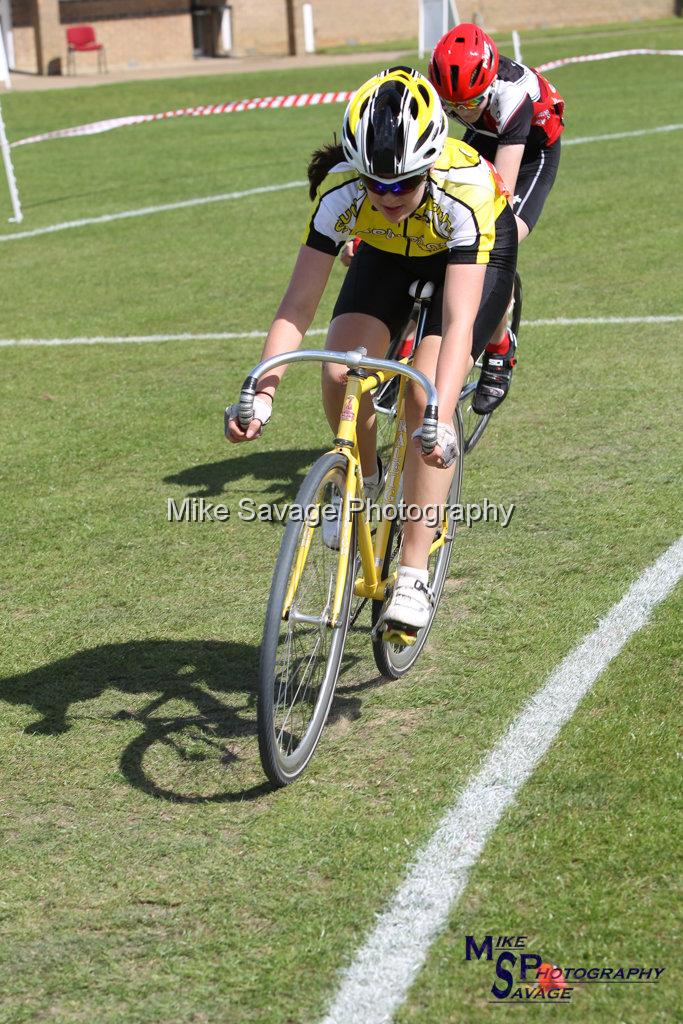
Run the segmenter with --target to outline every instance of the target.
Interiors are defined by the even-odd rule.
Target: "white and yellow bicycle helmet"
[[[372,77],[357,90],[347,107],[342,130],[342,144],[346,158],[359,173],[391,182],[420,173],[432,165],[442,152],[448,134],[447,119],[436,91],[428,79],[414,69],[401,66],[387,69]]]

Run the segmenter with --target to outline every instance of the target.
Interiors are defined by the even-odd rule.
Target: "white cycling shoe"
[[[335,496],[332,500],[332,505],[335,512],[334,516],[322,518],[322,537],[324,545],[333,550],[338,550],[341,532],[341,523],[342,501],[341,496]],[[381,459],[377,456],[378,468],[376,474],[372,477],[364,477],[365,498],[371,502],[375,501],[381,488],[383,473]]]
[[[432,591],[422,577],[428,576],[426,572],[399,567],[398,577],[391,598],[382,615],[382,622],[386,629],[400,631],[402,627],[407,627],[411,631],[416,631],[425,627],[430,619],[434,602]]]

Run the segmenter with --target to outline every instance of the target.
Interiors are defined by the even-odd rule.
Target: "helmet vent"
[[[431,130],[432,126],[428,126],[422,133],[418,139],[415,145],[415,149],[420,149],[428,140],[431,134],[433,134]]]
[[[370,154],[373,152],[375,139],[375,134],[373,125],[369,124],[367,128],[366,137],[366,145],[367,153]]]
[[[474,69],[470,78],[470,87],[473,87],[479,78],[482,70],[482,61]]]

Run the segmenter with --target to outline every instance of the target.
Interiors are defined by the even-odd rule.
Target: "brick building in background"
[[[186,65],[196,57],[236,57],[248,55],[283,55],[303,52],[302,0],[102,0],[0,0],[0,19],[11,65],[18,71],[55,75],[66,71],[66,29],[69,25],[91,24],[99,41],[105,45],[110,69],[128,69]],[[598,9],[591,0],[568,0],[562,5],[540,6],[536,0],[472,0],[458,4],[460,18],[477,19],[489,30],[505,30],[664,17],[674,13],[675,0],[603,0]],[[418,0],[312,0],[316,47],[377,43],[390,39],[417,38]],[[96,72],[96,54],[81,53],[76,55],[78,72]]]

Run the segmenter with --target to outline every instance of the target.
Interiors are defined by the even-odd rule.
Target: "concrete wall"
[[[457,6],[461,20],[473,20],[476,15],[485,27],[492,30],[520,29],[664,17],[674,14],[674,0],[601,0],[600,5],[591,0],[572,0],[556,5],[540,5],[537,0],[462,0]],[[388,39],[418,38],[418,0],[312,0],[316,47],[350,44],[382,42]],[[231,0],[233,15],[234,55],[283,54],[287,52],[285,0]],[[302,0],[294,0],[297,52],[303,52]]]
[[[108,65],[111,70],[137,67],[176,66],[191,63],[193,56],[191,23],[189,14],[167,18],[141,18],[123,22],[119,20],[93,23],[97,39],[105,45]],[[15,66],[17,70],[32,73],[38,71],[35,33],[32,28],[14,28]],[[75,58],[76,74],[97,74],[97,53],[76,53]],[[61,26],[59,45],[63,74],[66,74],[66,26]]]
[[[13,29],[13,37],[15,57],[15,68],[20,71],[30,73],[37,73],[38,69],[36,44],[35,43],[35,33],[33,28],[23,27]]]
[[[287,11],[285,0],[231,0],[233,45],[232,56],[254,55],[284,55],[288,53]],[[301,2],[294,0],[295,22],[297,29],[297,52],[303,52],[303,34],[301,14]],[[323,1],[328,7],[328,0]]]
[[[472,15],[477,14],[482,18],[484,26],[493,30],[554,27],[669,17],[674,14],[674,0],[601,0],[600,4],[592,0],[571,0],[557,4],[541,4],[534,0],[517,0],[513,2],[501,0],[470,0],[469,4],[464,1],[457,5],[462,20],[474,20]]]
[[[66,31],[70,24],[91,23],[98,41],[104,43],[108,65],[112,69],[183,65],[193,60],[192,29],[189,0],[119,0],[117,12],[140,10],[180,10],[176,13],[142,17],[121,17],[105,20],[101,17],[112,5],[97,0],[87,5],[74,5],[73,13],[83,13],[91,16],[75,19],[68,5],[59,5],[57,0],[13,0],[13,33],[16,70],[46,73],[40,66],[42,49],[45,69],[50,59],[61,59],[62,74],[66,74]],[[97,53],[76,53],[75,58],[76,74],[97,74]],[[39,19],[43,34],[37,33],[34,26]],[[68,20],[63,19],[66,9]]]
[[[105,44],[110,69],[182,65],[192,61],[193,51],[190,0],[91,0],[72,5],[56,0],[12,0],[16,69],[36,73],[42,60],[44,68],[58,55],[66,72],[66,21],[92,22],[99,40]],[[674,0],[603,0],[599,6],[592,0],[568,0],[564,5],[539,5],[537,0],[462,0],[457,7],[462,19],[478,16],[486,28],[493,30],[520,29],[663,17],[673,14]],[[382,42],[388,39],[417,38],[417,0],[312,0],[316,47]],[[229,0],[232,12],[233,56],[256,55],[285,55],[288,51],[287,0]],[[303,54],[302,0],[293,0],[296,51]],[[77,73],[97,72],[96,54],[76,54]],[[46,24],[41,39],[34,29],[36,10]],[[160,12],[153,16],[131,16],[135,12]],[[215,5],[221,0],[205,0],[206,7]],[[119,17],[105,18],[114,9]],[[55,21],[59,9],[62,21]]]
[[[108,65],[110,69],[182,65],[191,62],[193,57],[191,19],[189,13],[160,17],[132,18],[124,20],[98,21],[92,22],[98,41],[105,45]],[[93,53],[75,53],[76,73],[97,73],[97,55]],[[63,26],[64,36],[67,26]]]

